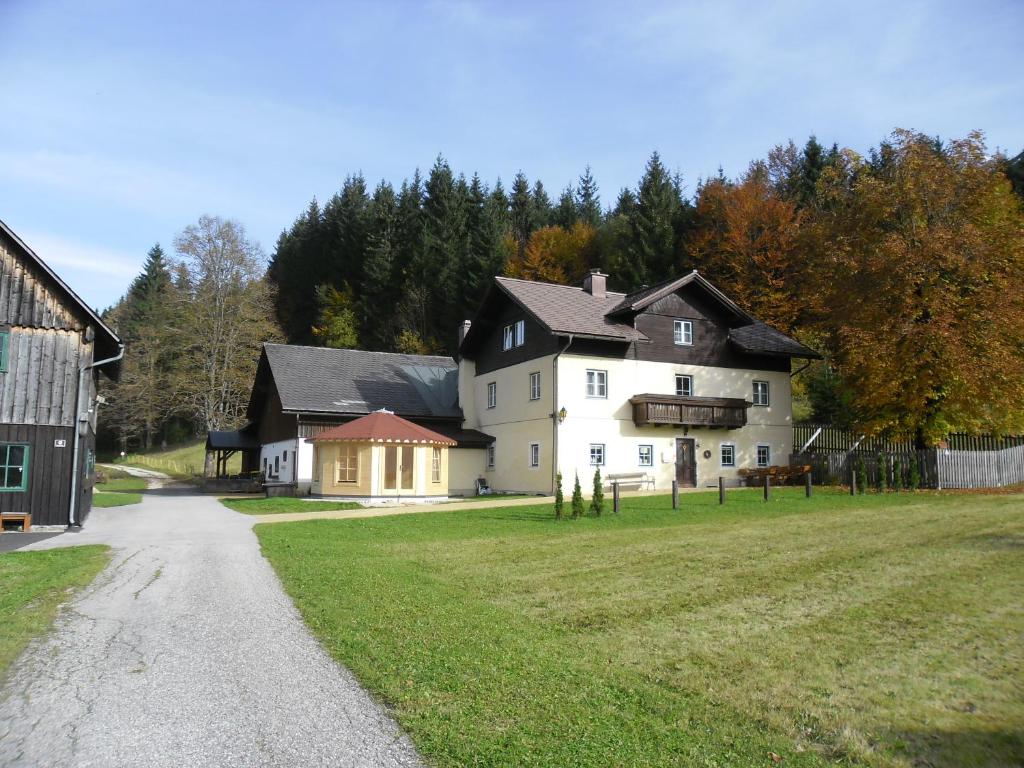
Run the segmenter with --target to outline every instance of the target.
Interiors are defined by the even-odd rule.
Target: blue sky
[[[590,163],[606,203],[638,178],[653,148],[692,186],[721,166],[730,176],[790,137],[801,144],[809,134],[863,152],[898,126],[951,138],[982,128],[992,149],[1024,150],[1024,2],[903,2],[473,3],[469,2],[271,3],[0,0],[0,80],[6,105],[0,117],[0,215],[95,307],[116,302],[156,240],[170,251],[174,234],[206,212],[240,220],[270,256],[276,238],[315,196],[325,201],[351,172],[362,171],[371,185],[383,177],[397,184],[417,167],[428,169],[439,152],[458,170],[508,182],[519,168],[556,194]]]

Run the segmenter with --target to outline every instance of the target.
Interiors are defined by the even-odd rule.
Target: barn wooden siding
[[[8,371],[0,374],[0,422],[11,424],[35,424],[55,426],[74,426],[77,391],[79,365],[91,361],[91,345],[81,346],[79,332],[50,329],[11,327],[9,340]]]
[[[18,258],[19,248],[4,234],[0,232],[0,325],[72,330],[83,330],[83,325],[59,294],[55,292],[51,280],[30,270],[23,259]]]
[[[75,436],[75,430],[70,427],[62,427],[14,424],[0,424],[0,443],[24,444],[29,446],[29,478],[26,491],[0,491],[0,513],[31,513],[33,525],[68,525],[71,467]],[[91,504],[91,483],[82,489],[83,496],[78,512],[84,516]],[[59,440],[64,440],[64,447],[56,447]]]

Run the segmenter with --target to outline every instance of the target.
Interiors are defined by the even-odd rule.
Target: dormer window
[[[674,343],[677,345],[693,345],[693,323],[689,320],[677,320],[674,321]]]
[[[525,342],[525,320],[520,320],[514,323],[504,326],[503,333],[503,351],[507,351],[515,347],[522,346]]]

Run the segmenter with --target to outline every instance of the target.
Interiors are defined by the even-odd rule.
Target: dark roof
[[[729,334],[730,341],[744,352],[758,354],[821,359],[821,355],[779,331],[758,320],[752,324],[732,329]]]
[[[608,313],[614,315],[638,312],[657,301],[687,285],[694,284],[700,287],[715,300],[732,314],[741,319],[750,322],[754,322],[755,318],[742,309],[695,270],[680,278],[671,279],[625,296],[623,300]]]
[[[464,429],[454,424],[431,424],[435,431],[457,442],[457,447],[464,448],[482,448],[491,444],[495,441],[494,437],[483,432],[473,429]]]
[[[437,432],[403,418],[389,411],[380,410],[349,422],[326,430],[313,437],[313,441],[350,441],[410,443],[455,446],[456,441]]]
[[[206,450],[255,450],[260,448],[258,437],[251,431],[251,427],[247,427],[240,430],[230,431],[208,431]]]
[[[579,287],[498,277],[495,284],[543,326],[556,335],[570,335],[613,340],[632,341],[647,338],[628,324],[606,316],[625,298],[623,293],[608,292],[604,298],[596,298]]]
[[[259,414],[253,412],[263,368],[268,368],[285,411],[319,413],[366,414],[383,408],[407,417],[461,418],[458,397],[457,365],[452,358],[277,344],[265,344],[250,409],[250,418],[258,418]]]

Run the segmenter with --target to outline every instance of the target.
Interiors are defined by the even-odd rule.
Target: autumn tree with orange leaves
[[[595,264],[595,242],[596,230],[588,224],[577,222],[567,229],[557,226],[544,227],[533,232],[526,243],[522,257],[511,259],[506,269],[507,276],[530,280],[565,284],[578,282],[590,267]]]

